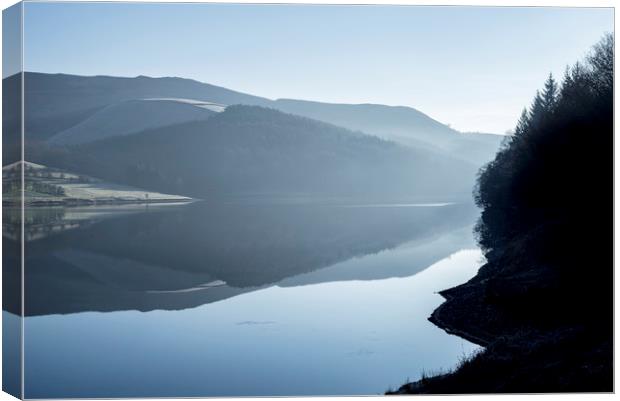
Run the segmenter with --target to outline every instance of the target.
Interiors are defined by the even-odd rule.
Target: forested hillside
[[[426,199],[467,198],[471,192],[476,170],[474,165],[436,153],[408,148],[376,137],[350,131],[333,125],[256,106],[240,106],[232,106],[207,120],[180,124],[147,130],[142,132],[68,147],[30,146],[27,152],[29,160],[94,176],[114,182],[137,186],[146,189],[201,198],[229,194],[309,194],[332,197],[349,196],[379,199],[405,197],[422,197]]]

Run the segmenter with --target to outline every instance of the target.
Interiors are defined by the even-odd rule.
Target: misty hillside
[[[154,191],[197,197],[228,193],[311,193],[315,195],[378,197],[470,197],[476,169],[493,156],[501,136],[460,133],[412,108],[377,105],[344,105],[281,99],[274,101],[191,80],[178,78],[150,78],[84,77],[62,74],[25,73],[26,156],[28,160]],[[19,91],[19,80],[15,76],[4,79],[5,91]],[[5,122],[11,127],[10,117],[12,104],[5,107]],[[18,154],[7,140],[4,155]],[[275,110],[286,110],[287,114]]]
[[[27,139],[32,141],[45,140],[80,123],[105,107],[124,101],[151,98],[168,98],[193,99],[226,105],[235,104],[268,104],[270,100],[187,79],[177,78],[151,78],[143,76],[132,78],[101,76],[89,77],[64,74],[53,74],[26,72],[24,76],[25,106],[25,126]],[[3,123],[5,127],[17,129],[19,121],[14,119],[20,117],[21,102],[3,105]],[[18,98],[21,91],[20,75],[14,75],[3,79],[3,92],[5,98]]]
[[[217,112],[187,102],[177,101],[170,99],[142,99],[122,101],[103,108],[76,125],[55,135],[50,139],[50,143],[62,145],[91,142],[113,136],[122,135],[143,131],[147,129],[191,121],[205,120]]]
[[[263,106],[327,122],[353,130],[358,130],[416,148],[448,153],[450,157],[455,157],[481,165],[493,157],[503,136],[492,135],[463,134],[410,107],[398,107],[369,104],[354,105],[325,103],[286,99],[273,100],[250,95],[188,79],[176,78],[151,78],[142,76],[131,78],[101,76],[89,77],[60,74],[50,74],[26,72],[24,85],[26,96],[26,135],[29,140],[46,140],[78,125],[105,108],[126,101],[150,98],[178,98],[229,105],[238,104]],[[19,81],[16,76],[3,79],[8,92],[19,93]],[[20,114],[5,111],[5,123],[16,125],[18,122],[6,121],[7,117]],[[169,125],[179,121],[161,121],[162,125]]]
[[[237,105],[204,121],[188,122],[61,149],[33,147],[30,153],[33,161],[94,175],[110,181],[139,186],[149,190],[198,197],[226,194],[287,193],[374,198],[402,196],[449,197],[469,197],[476,170],[474,165],[430,152],[408,148],[379,138],[352,131],[329,124],[260,107]]]
[[[434,142],[439,143],[447,141],[458,132],[442,124],[419,111],[412,108],[400,106],[395,107],[376,104],[346,104],[326,103],[289,99],[279,99],[275,101],[276,108],[294,114],[302,115],[325,121],[355,130],[360,130],[382,136],[401,137],[412,136],[411,127],[415,127],[419,131],[416,135],[417,139],[423,142]]]
[[[477,163],[483,163],[490,160],[496,152],[503,137],[499,135],[485,134],[461,133],[413,108],[401,106],[390,106],[375,104],[337,104],[287,99],[277,99],[274,107],[280,110],[332,123],[353,130],[359,130],[413,147],[428,148],[448,152],[451,156]]]

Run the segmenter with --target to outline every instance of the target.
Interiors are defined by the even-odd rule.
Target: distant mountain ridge
[[[103,76],[90,77],[26,72],[24,76],[25,102],[25,155],[31,161],[153,191],[202,198],[218,194],[258,193],[397,198],[469,198],[477,169],[495,154],[502,136],[460,133],[412,108],[369,104],[334,104],[287,99],[272,100],[182,78],[123,78]],[[16,104],[6,104],[3,125],[10,131],[20,125],[10,118],[20,114]],[[13,162],[12,158],[19,154],[19,135],[11,135],[17,142],[4,141],[5,164]],[[21,91],[20,76],[4,78],[4,92]]]
[[[46,140],[74,128],[104,109],[123,102],[155,98],[162,99],[166,98],[185,99],[189,101],[208,102],[225,106],[237,104],[263,106],[327,122],[353,130],[395,141],[411,147],[423,148],[436,152],[447,152],[451,156],[480,165],[493,157],[503,137],[494,135],[463,134],[413,108],[402,106],[389,106],[374,104],[338,104],[289,99],[272,100],[184,78],[153,78],[142,76],[131,78],[103,76],[86,77],[73,75],[26,72],[24,76],[26,119],[26,136],[32,140]],[[8,89],[14,87],[18,91],[17,80],[15,76],[3,79]],[[118,135],[119,131],[112,130],[102,136]],[[180,121],[168,121],[160,125],[170,125]],[[6,116],[20,114],[4,112]],[[52,142],[63,143],[57,139]]]
[[[351,104],[327,103],[312,101],[289,99],[276,99],[275,108],[289,113],[301,115],[325,121],[354,130],[358,130],[391,139],[411,136],[411,127],[415,127],[419,131],[416,136],[418,140],[427,142],[438,141],[445,141],[459,132],[433,119],[427,115],[413,108],[402,106],[389,106],[378,104]]]
[[[432,151],[446,152],[453,157],[479,164],[487,161],[494,155],[498,148],[503,136],[490,134],[461,133],[413,108],[404,106],[389,106],[377,104],[340,104],[288,99],[277,99],[274,107],[283,111],[324,121],[353,130],[358,130],[412,147],[423,148]]]

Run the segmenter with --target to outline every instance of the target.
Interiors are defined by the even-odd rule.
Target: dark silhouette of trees
[[[534,238],[540,246],[522,250],[530,265],[550,266],[558,271],[567,294],[572,292],[571,306],[578,305],[595,316],[601,305],[611,308],[612,281],[613,195],[613,36],[607,33],[594,47],[583,63],[577,63],[567,69],[560,86],[550,74],[542,91],[537,93],[529,109],[523,112],[511,139],[507,141],[494,160],[480,170],[474,197],[482,212],[476,231],[481,246],[489,259],[495,258],[519,239]]]
[[[613,392],[613,37],[607,34],[593,49],[585,61],[568,68],[559,86],[550,74],[543,89],[537,93],[530,107],[523,111],[512,135],[505,141],[494,159],[480,170],[473,197],[483,211],[475,230],[487,261],[467,283],[440,292],[447,299],[428,319],[442,328],[478,342],[486,348],[470,359],[464,361],[454,372],[428,377],[401,387],[397,393],[430,394],[434,393],[593,392]]]

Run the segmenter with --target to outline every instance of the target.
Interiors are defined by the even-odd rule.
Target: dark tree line
[[[519,238],[529,235],[536,239],[540,247],[522,250],[534,264],[557,267],[568,278],[567,283],[579,283],[584,292],[574,296],[587,298],[594,293],[588,285],[595,285],[600,289],[594,298],[601,294],[610,295],[612,271],[613,195],[613,35],[607,34],[594,46],[586,59],[567,68],[560,84],[550,75],[541,91],[537,93],[530,107],[524,110],[512,136],[504,145],[493,160],[480,171],[474,195],[476,203],[484,210],[476,229],[479,242],[488,258],[497,256]]]

